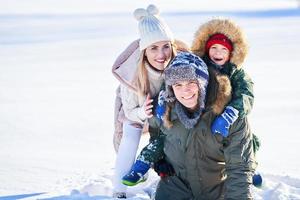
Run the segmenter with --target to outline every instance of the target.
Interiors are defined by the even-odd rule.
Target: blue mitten
[[[215,118],[215,119],[212,124],[211,129],[212,133],[214,134],[218,133],[222,135],[223,137],[227,137],[229,133],[229,131],[230,125],[231,125],[237,120],[239,111],[234,108],[230,106],[227,106],[222,114]]]
[[[165,114],[166,108],[166,103],[164,95],[164,92],[166,91],[162,90],[161,90],[158,97],[158,103],[155,110],[156,117],[162,122],[163,120],[163,115]]]

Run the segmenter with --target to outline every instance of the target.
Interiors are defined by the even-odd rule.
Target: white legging
[[[139,144],[141,136],[142,130],[142,128],[137,128],[133,126],[128,122],[124,122],[123,125],[123,134],[119,148],[116,159],[115,166],[115,170],[113,182],[113,188],[114,192],[126,192],[126,186],[121,182],[122,178],[125,174],[129,172],[134,162]]]

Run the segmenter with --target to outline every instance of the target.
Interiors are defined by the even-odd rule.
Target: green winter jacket
[[[221,67],[223,68],[218,68],[218,66],[214,63],[205,55],[203,58],[209,69],[209,70],[213,70],[217,71],[222,74],[228,76],[230,80],[232,89],[232,98],[228,105],[233,107],[239,111],[239,115],[240,117],[244,117],[249,114],[253,107],[254,100],[253,87],[253,83],[250,77],[245,71],[243,68],[237,68],[235,64],[228,62]]]
[[[240,118],[230,127],[230,135],[225,139],[218,134],[212,134],[210,130],[210,126],[216,115],[211,110],[202,115],[200,120],[193,129],[186,129],[179,120],[174,110],[171,110],[170,119],[173,125],[169,130],[161,125],[157,119],[153,118],[149,120],[150,130],[152,134],[159,134],[161,132],[166,135],[164,140],[164,150],[165,158],[174,168],[176,175],[161,180],[158,186],[156,196],[156,200],[193,199],[213,200],[220,199],[234,199],[239,200],[248,199],[252,199],[250,188],[252,181],[252,176],[255,169],[256,165],[252,143],[252,136],[248,123],[247,118]]]
[[[251,110],[253,105],[254,96],[253,95],[253,83],[249,76],[245,72],[242,67],[245,59],[248,53],[248,43],[244,33],[242,29],[236,24],[232,21],[228,19],[221,19],[217,18],[208,21],[200,26],[195,33],[193,41],[191,47],[192,52],[201,57],[205,62],[209,68],[215,68],[211,62],[207,59],[207,55],[206,44],[209,38],[216,33],[220,33],[225,35],[231,41],[233,46],[233,50],[230,57],[229,63],[227,63],[223,67],[220,72],[222,74],[226,74],[229,78],[231,82],[232,88],[232,101],[228,105],[233,107],[239,111],[239,116],[243,117],[248,114]]]

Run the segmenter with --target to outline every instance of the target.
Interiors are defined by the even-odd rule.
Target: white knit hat
[[[140,42],[139,44],[140,50],[143,50],[152,44],[156,42],[163,41],[169,41],[173,42],[173,35],[166,23],[165,24],[164,20],[159,17],[159,12],[158,8],[154,5],[150,5],[146,8],[148,9],[139,8],[134,11],[134,16],[139,22],[139,26]]]

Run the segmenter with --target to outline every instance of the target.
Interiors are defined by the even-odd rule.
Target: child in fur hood
[[[213,133],[218,133],[227,138],[230,125],[239,117],[244,117],[249,114],[252,109],[254,100],[253,89],[253,82],[249,76],[242,67],[242,65],[248,52],[248,46],[242,29],[232,21],[227,19],[213,19],[202,25],[196,32],[191,48],[193,52],[204,60],[208,67],[210,74],[213,73],[223,74],[228,76],[230,80],[232,88],[232,99],[227,106],[222,114],[216,118],[211,127]],[[215,84],[209,84],[211,88]],[[212,75],[210,79],[215,78]],[[214,82],[211,79],[209,83]]]
[[[217,98],[215,92],[208,92],[206,100],[206,105],[213,105],[214,113],[219,113],[211,125],[211,133],[223,135],[224,141],[230,140],[230,126],[239,118],[245,118],[252,110],[254,98],[253,91],[253,83],[251,79],[247,74],[242,67],[243,63],[248,51],[248,46],[244,35],[240,27],[230,20],[224,19],[213,19],[202,25],[197,31],[194,38],[191,49],[195,54],[202,58],[207,65],[209,73],[209,82],[207,91],[216,90],[220,90],[220,84],[217,76],[224,75],[228,77],[232,88],[231,95],[231,100],[225,108],[218,106],[218,100],[223,101]],[[123,183],[127,185],[135,185],[141,181],[143,176],[150,167],[164,157],[163,149],[165,136],[162,134],[157,134],[157,136],[151,139],[150,143],[144,148],[138,157],[136,162],[129,173],[123,177]],[[160,118],[166,128],[170,127],[163,118],[165,111],[164,101],[168,100],[161,92],[158,98],[158,104],[156,108],[156,117]],[[260,143],[254,135],[253,147],[256,152]],[[259,177],[254,176],[253,180],[254,184],[261,185],[261,178],[258,174]],[[172,167],[167,165],[168,170],[157,170],[172,175]]]
[[[215,118],[211,126],[211,130],[213,134],[220,134],[225,138],[228,136],[230,127],[238,118],[245,118],[252,111],[254,100],[253,87],[253,83],[250,77],[242,67],[242,65],[248,53],[248,45],[243,30],[234,22],[228,19],[213,19],[199,27],[195,34],[191,49],[194,53],[202,58],[208,66],[208,70],[210,75],[209,86],[208,90],[214,87],[218,87],[215,78],[212,74],[221,74],[229,77],[232,89],[232,97],[222,114]],[[262,183],[262,178],[260,174],[255,174],[253,177],[253,184],[259,187]],[[256,135],[253,134],[253,146],[255,153],[259,148],[260,142]],[[209,97],[206,99],[214,99],[213,97]],[[209,104],[213,102],[206,102]]]

